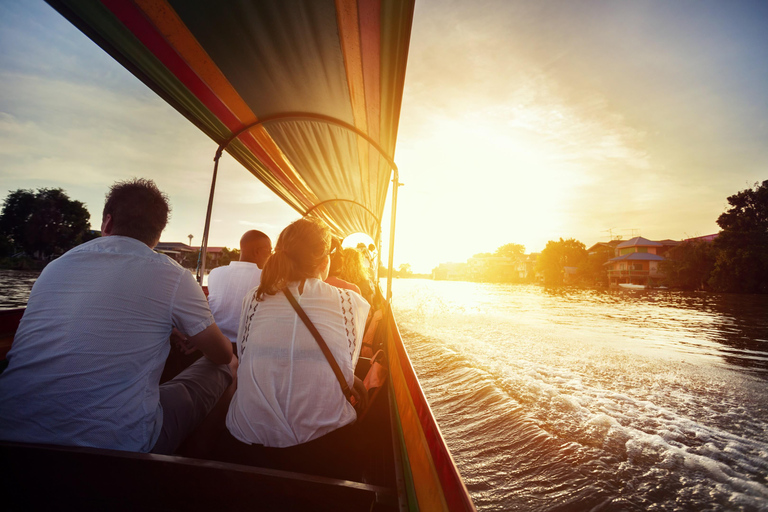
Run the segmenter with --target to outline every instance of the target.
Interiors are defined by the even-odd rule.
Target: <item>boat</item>
[[[399,177],[394,155],[414,6],[414,0],[229,0],[220,3],[195,0],[48,0],[49,4],[216,143],[209,200],[197,274],[202,283],[219,160],[225,151],[297,212],[322,218],[338,237],[365,232],[381,247],[382,216],[391,182],[392,196],[387,290],[375,338],[385,351],[389,374],[362,421],[366,427],[366,458],[353,479],[281,468],[235,464],[191,455],[195,450],[183,445],[177,454],[169,456],[87,448],[0,442],[0,455],[6,470],[0,486],[4,505],[11,509],[70,508],[89,509],[226,510],[422,510],[473,511],[474,507],[411,364],[391,308],[394,233]],[[20,308],[0,312],[0,359],[4,360],[24,311]],[[165,380],[190,362],[173,352],[166,365]]]
[[[639,290],[644,290],[648,287],[645,285],[636,284],[630,283],[619,283],[618,285],[619,287],[624,289]]]

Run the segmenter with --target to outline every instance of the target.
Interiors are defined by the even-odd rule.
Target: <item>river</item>
[[[421,280],[395,280],[393,305],[409,354],[438,422],[479,511],[766,511],[768,504],[768,296],[727,295],[662,291],[600,291]],[[0,308],[24,304],[37,273],[0,271]]]
[[[444,436],[479,510],[579,511],[651,511],[768,510],[768,297],[658,291],[597,291],[568,289],[550,290],[537,286],[488,284],[418,280],[397,280],[393,285],[393,305],[409,354]]]

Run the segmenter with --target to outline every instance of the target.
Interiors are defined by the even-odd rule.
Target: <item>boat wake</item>
[[[409,354],[444,435],[479,510],[709,510],[768,511],[768,433],[764,428],[768,406],[763,394],[764,380],[713,367],[701,368],[688,363],[613,350],[603,342],[586,343],[579,336],[569,339],[562,330],[542,325],[534,327],[505,313],[491,312],[467,303],[459,308],[431,297],[412,308],[396,310]]]

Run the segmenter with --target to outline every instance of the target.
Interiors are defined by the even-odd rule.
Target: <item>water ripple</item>
[[[397,281],[395,309],[413,362],[442,430],[479,510],[768,510],[768,400],[765,396],[766,322],[763,297],[756,298],[756,306],[741,296],[733,300],[671,293],[659,296],[575,291],[559,294],[538,288],[420,281]]]

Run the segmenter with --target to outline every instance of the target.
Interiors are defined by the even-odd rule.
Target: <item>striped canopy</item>
[[[255,176],[301,214],[314,214],[326,221],[339,236],[362,231],[378,241],[382,213],[391,176],[413,12],[414,0],[47,0],[51,5],[221,146]]]

